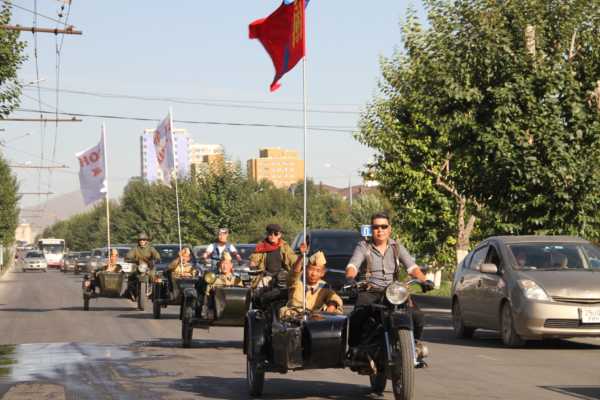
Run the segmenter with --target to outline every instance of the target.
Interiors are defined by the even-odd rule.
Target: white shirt
[[[208,257],[209,256],[213,253],[214,249],[214,244],[211,244],[206,248],[205,253]],[[224,246],[217,245],[219,255],[222,255],[225,250],[227,246],[227,244],[223,245]],[[237,250],[233,244],[229,244],[231,252],[233,253],[237,253]]]

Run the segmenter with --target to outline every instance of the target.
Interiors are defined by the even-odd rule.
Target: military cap
[[[326,259],[324,253],[321,251],[319,251],[315,253],[309,258],[309,263],[313,265],[319,265],[317,266],[325,265],[326,263]]]
[[[147,233],[143,231],[138,234],[138,241],[141,240],[151,240],[151,239]]]

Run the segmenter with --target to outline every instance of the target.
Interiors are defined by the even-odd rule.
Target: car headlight
[[[393,282],[387,287],[385,292],[387,300],[392,304],[397,305],[403,304],[407,300],[409,296],[409,292],[406,286],[398,282]]]
[[[527,298],[533,300],[550,300],[549,296],[546,293],[543,288],[540,287],[535,281],[527,279],[522,279],[517,281],[519,286],[523,291],[526,297]]]

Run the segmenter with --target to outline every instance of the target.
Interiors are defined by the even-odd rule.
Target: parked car
[[[47,272],[48,265],[44,255],[41,251],[33,250],[35,251],[28,251],[25,255],[23,261],[22,268],[23,272],[30,271],[38,271]]]
[[[318,251],[323,251],[327,261],[327,271],[325,279],[331,286],[335,290],[340,290],[343,286],[345,282],[345,269],[349,261],[358,242],[362,239],[358,231],[350,230],[336,230],[321,229],[317,230],[308,230],[307,235],[309,247],[309,256]],[[292,247],[297,254],[300,254],[299,247],[302,242],[302,233],[299,233],[292,243]]]
[[[472,252],[467,255],[456,271],[452,287],[452,313],[454,330],[457,337],[469,338],[477,328],[499,330],[504,344],[511,347],[523,345],[528,339],[562,338],[588,336],[600,336],[600,248],[581,238],[564,236],[504,236],[489,238],[478,244]]]

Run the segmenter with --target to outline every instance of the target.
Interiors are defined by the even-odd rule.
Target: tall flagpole
[[[110,218],[109,195],[108,170],[107,153],[107,148],[106,131],[105,124],[103,121],[102,126],[103,154],[104,160],[105,182],[105,191],[106,210],[107,232],[107,237],[108,257],[110,263],[111,249],[110,224]]]
[[[308,109],[307,105],[308,101],[307,90],[307,62],[306,39],[306,13],[305,0],[302,0],[302,5],[301,3],[303,19],[302,23],[304,52],[302,72],[303,109],[304,146],[303,152],[304,162],[303,202],[303,240],[305,243],[307,236],[307,182],[308,160],[307,156],[308,140]],[[306,319],[306,268],[307,262],[306,257],[306,253],[303,253],[303,315]]]
[[[173,160],[175,172],[175,185],[176,203],[177,219],[178,233],[179,247],[179,251],[181,254],[182,246],[181,229],[180,216],[180,211],[178,189],[178,168],[177,163],[175,157],[175,147],[174,132],[173,121],[172,106],[169,109],[169,114],[170,122],[169,120],[170,128],[170,137],[172,144],[172,150]],[[183,265],[180,257],[180,269],[183,270]]]

